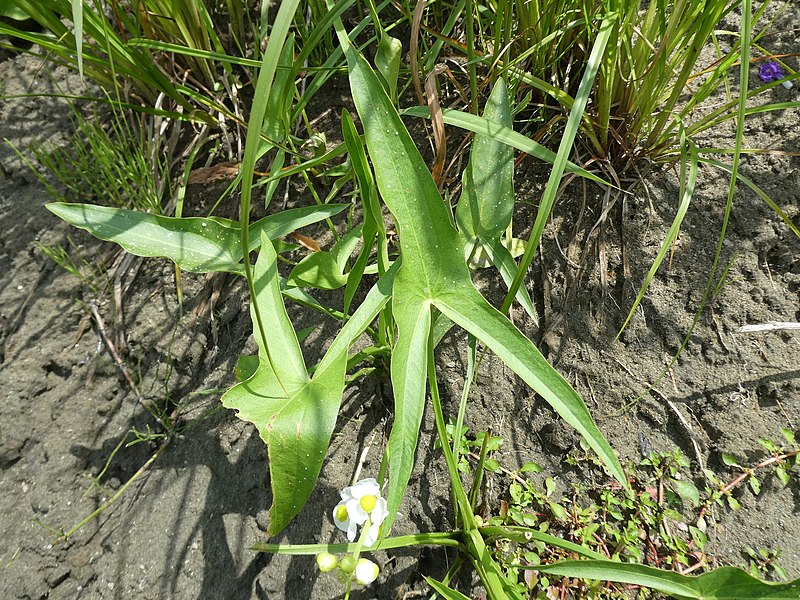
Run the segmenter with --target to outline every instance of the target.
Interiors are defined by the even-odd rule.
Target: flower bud
[[[347,574],[351,574],[355,571],[357,566],[355,558],[351,555],[345,555],[339,563],[339,567],[341,571]]]
[[[379,574],[379,569],[378,565],[369,560],[364,558],[360,558],[355,568],[355,578],[358,583],[362,585],[368,585],[375,581]]]
[[[330,553],[326,552],[322,552],[316,556],[316,561],[319,568],[322,572],[326,573],[331,571],[337,567],[339,563],[338,558],[334,555]]]

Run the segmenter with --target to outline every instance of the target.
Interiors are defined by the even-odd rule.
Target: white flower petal
[[[349,517],[343,520],[339,520],[337,516],[340,507],[344,506],[346,510],[346,502],[341,500],[333,510],[333,519],[335,524],[338,529],[346,533],[347,537],[350,542],[354,541],[357,531],[359,524]]]
[[[381,491],[375,478],[368,478],[359,481],[349,488],[353,498],[361,499],[364,496],[368,495],[381,496]]]
[[[383,522],[388,516],[387,502],[384,498],[378,497],[375,507],[370,514],[370,519],[372,523],[380,526]]]
[[[350,520],[348,524],[347,533],[347,537],[349,542],[353,542],[356,538],[357,530],[358,525],[354,521]]]
[[[371,524],[371,525],[364,537],[364,541],[363,543],[365,548],[368,548],[374,545],[377,541],[379,537],[381,524],[379,523]]]
[[[349,514],[347,519],[341,520],[338,517],[339,510],[341,506],[346,506],[345,501],[340,501],[333,510],[332,516],[335,524],[337,528],[343,531],[347,531],[349,527],[350,523]]]

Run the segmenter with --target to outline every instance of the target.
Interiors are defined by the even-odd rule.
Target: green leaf
[[[370,290],[364,300],[350,317],[331,343],[325,355],[317,368],[321,368],[325,364],[334,356],[347,349],[362,333],[391,299],[394,279],[402,261],[398,260],[394,262],[387,271]]]
[[[431,324],[431,308],[428,303],[414,298],[411,291],[401,280],[401,276],[410,272],[401,268],[395,279],[392,310],[400,330],[398,339],[391,357],[391,377],[395,402],[394,422],[389,436],[387,452],[389,459],[390,475],[387,496],[388,514],[386,532],[393,522],[402,501],[404,492],[411,475],[425,403],[427,364],[428,335]]]
[[[800,579],[784,584],[774,584],[761,581],[736,568],[730,567],[721,567],[700,576],[687,576],[638,564],[612,562],[607,560],[588,560],[584,561],[566,561],[545,566],[541,565],[533,567],[537,570],[558,576],[616,582],[644,586],[682,599],[689,598],[701,600],[796,600],[800,595]]]
[[[500,235],[511,226],[515,200],[513,184],[514,159],[512,148],[495,137],[481,133],[475,135],[470,152],[470,158],[462,177],[462,192],[456,211],[456,220],[460,233],[468,245],[477,243],[500,272],[506,284],[511,285],[517,266],[508,250],[500,243]],[[486,120],[513,129],[513,123],[509,98],[504,80],[500,77],[487,102],[483,115]],[[535,322],[537,315],[526,288],[521,286],[516,298]]]
[[[555,518],[562,521],[566,520],[567,516],[566,510],[563,506],[559,504],[554,502],[550,502],[549,506],[552,513]]]
[[[701,552],[703,551],[708,542],[708,538],[705,532],[698,528],[690,525],[689,528],[690,533],[695,543]]]
[[[795,435],[792,431],[787,428],[781,427],[781,432],[788,444],[794,447],[796,443],[795,440]]]
[[[483,244],[483,248],[492,263],[497,268],[507,287],[511,286],[518,266],[514,260],[512,252],[507,249],[505,245],[498,240],[492,240]],[[538,323],[538,315],[526,287],[522,284],[518,290],[515,298],[535,323]],[[522,246],[522,241],[512,237],[511,243],[517,242]],[[518,254],[524,253],[524,248],[522,248]]]
[[[363,142],[358,134],[351,116],[347,110],[342,110],[342,129],[344,141],[347,148],[350,163],[355,174],[363,210],[363,223],[362,227],[363,245],[348,278],[344,296],[344,313],[349,312],[350,305],[362,278],[371,254],[374,243],[377,237],[379,247],[378,266],[379,270],[386,268],[388,261],[388,249],[386,239],[386,232],[377,195],[377,191],[367,158]]]
[[[485,460],[484,465],[485,469],[493,473],[501,473],[501,468],[498,461],[495,459],[489,458]]]
[[[670,479],[670,482],[678,495],[683,499],[691,501],[692,505],[695,507],[699,506],[700,501],[700,497],[698,489],[691,482],[683,480]]]
[[[443,120],[446,124],[462,128],[477,134],[481,133],[498,140],[518,150],[550,164],[555,161],[556,154],[547,148],[511,129],[490,121],[480,116],[451,109],[443,108],[442,112]],[[604,185],[613,185],[608,182],[571,162],[567,161],[565,170]],[[430,118],[429,107],[419,106],[414,106],[403,110],[401,114],[418,117]]]
[[[11,0],[0,0],[0,16],[6,17],[15,20],[24,20],[29,18],[28,14],[21,8],[15,5],[15,3]]]
[[[772,440],[765,438],[759,438],[758,440],[759,444],[763,447],[769,452],[773,454],[779,453],[777,446]]]
[[[375,57],[375,64],[388,95],[396,104],[397,98],[397,83],[402,55],[402,43],[397,39],[390,36],[381,29],[379,42]]]
[[[237,360],[237,364],[235,368],[235,377],[238,382],[243,382],[254,376],[260,365],[260,358],[256,355],[252,356],[248,355],[240,355]]]
[[[223,397],[223,406],[237,410],[240,418],[255,424],[261,437],[268,444],[273,500],[269,530],[271,536],[282,530],[304,505],[317,480],[335,423],[343,390],[348,348],[372,321],[390,299],[393,279],[399,266],[398,260],[378,281],[332,342],[323,358],[314,370],[313,379],[284,383],[291,393],[285,393],[260,346],[259,364],[251,378],[228,391]],[[291,340],[290,323],[281,306],[276,306],[275,275],[267,274],[268,266],[257,262],[256,271],[262,314],[277,316],[266,324],[267,330],[276,334],[268,340],[276,354],[284,345],[288,350],[286,357],[290,363],[296,361],[299,350]],[[243,370],[253,368],[248,359],[243,365]],[[264,285],[271,288],[268,294],[262,289]],[[285,354],[280,354],[282,368]]]
[[[222,398],[223,405],[237,411],[239,418],[253,423],[268,447],[272,502],[270,513],[269,533],[273,536],[284,528],[305,504],[315,485],[333,432],[344,387],[347,354],[345,349],[321,366],[310,380],[305,368],[297,337],[283,305],[276,265],[277,257],[271,243],[262,236],[262,246],[254,271],[254,287],[256,294],[251,303],[251,314],[254,324],[254,332],[259,349],[259,367],[249,379],[228,390]],[[269,355],[280,356],[280,372],[274,371]],[[261,330],[271,333],[267,340],[260,335]],[[260,326],[255,323],[259,313],[263,321]]]
[[[264,360],[260,361],[259,369],[253,377],[229,390],[223,397],[223,405],[238,412],[239,418],[254,423],[261,437],[268,447],[270,476],[273,501],[270,513],[269,534],[274,535],[281,531],[304,506],[315,485],[324,460],[338,413],[343,390],[347,354],[341,353],[328,369],[316,371],[315,377],[288,397],[284,396],[270,365]]]
[[[276,364],[270,357],[280,356],[280,368],[275,373],[286,395],[308,382],[308,376],[298,338],[286,311],[281,292],[277,266],[277,256],[272,245],[262,232],[262,246],[253,274],[253,287],[255,294],[251,299],[250,309],[254,335],[259,351],[259,356],[269,362],[272,367],[276,369]],[[262,334],[269,331],[268,335]]]
[[[361,227],[356,227],[339,240],[331,251],[320,251],[311,253],[300,261],[293,269],[288,279],[288,284],[302,287],[306,286],[319,289],[334,290],[343,286],[348,282],[348,277],[345,273],[347,262],[359,241],[361,233]]]
[[[462,176],[462,191],[456,210],[456,221],[459,231],[465,238],[498,239],[511,223],[514,207],[513,168],[513,149],[495,137],[482,133],[475,135],[470,152],[470,158]],[[495,85],[485,107],[483,117],[488,121],[509,128],[513,127],[509,98],[504,80],[500,78]]]
[[[739,466],[738,459],[734,455],[727,453],[722,452],[722,460],[725,465],[730,466]]]
[[[139,256],[169,258],[185,270],[193,272],[207,272],[222,271],[236,273],[242,273],[239,223],[225,219],[193,217],[178,218],[156,215],[125,209],[84,204],[62,203],[50,203],[45,206],[57,216],[74,226],[85,230],[100,239],[114,242],[132,254]],[[256,250],[260,245],[262,232],[272,239],[337,214],[349,206],[344,204],[334,204],[293,209],[263,218],[250,226],[249,251]]]
[[[311,253],[300,261],[293,269],[288,279],[289,285],[300,287],[308,287],[327,290],[334,290],[346,285],[348,277],[343,272],[335,257],[332,253],[324,251]]]
[[[238,232],[214,219],[194,217],[186,218],[167,217],[130,210],[84,204],[50,203],[45,206],[57,216],[74,226],[85,230],[100,239],[115,242],[132,254],[139,256],[170,258],[184,270],[195,272],[227,271],[237,273],[241,272],[239,240]]]
[[[505,317],[489,305],[473,286],[463,254],[463,245],[430,173],[384,89],[368,64],[351,46],[341,23],[337,23],[337,33],[347,56],[351,89],[355,105],[365,129],[365,138],[379,191],[396,221],[403,263],[394,280],[393,313],[399,329],[399,337],[392,358],[391,368],[395,405],[395,420],[388,443],[389,477],[387,531],[394,520],[411,473],[425,401],[427,366],[427,336],[432,323],[431,310],[434,305],[451,319],[484,342],[560,413],[565,420],[574,425],[606,464],[610,472],[628,489],[628,484],[619,461],[597,428],[579,396],[546,361],[531,342]]]
[[[784,486],[788,485],[790,479],[787,471],[784,466],[779,464],[775,467],[775,471],[776,475],[780,480]]]
[[[262,134],[269,141],[261,143],[270,145],[283,143],[289,127],[288,115],[290,111],[293,89],[290,85],[294,80],[290,78],[294,54],[294,34],[290,34],[287,38],[279,55],[278,64],[270,90],[262,128]],[[265,152],[264,146],[259,149],[259,153]]]
[[[261,233],[266,234],[269,239],[273,240],[306,226],[319,222],[336,215],[349,208],[350,204],[326,204],[322,205],[314,205],[286,210],[262,218],[249,226],[249,252],[257,250],[260,245]],[[234,227],[238,228],[238,223],[232,222]]]
[[[525,472],[540,473],[543,471],[543,467],[537,463],[533,462],[527,462],[520,468],[520,472]]]
[[[519,331],[509,320],[482,298],[474,288],[465,288],[460,294],[456,292],[446,294],[437,302],[437,306],[446,316],[481,340],[506,364],[557,411],[561,417],[576,429],[605,464],[611,474],[627,487],[627,482],[617,457],[594,423],[588,410],[579,395],[559,373],[549,365],[534,344]]]

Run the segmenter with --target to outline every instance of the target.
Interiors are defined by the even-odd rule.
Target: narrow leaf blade
[[[774,584],[761,581],[736,568],[730,567],[721,567],[699,576],[687,576],[638,564],[613,562],[606,560],[589,560],[587,561],[566,561],[549,565],[535,567],[540,571],[566,577],[612,581],[648,587],[681,598],[693,598],[707,600],[796,600],[800,591],[800,579],[785,584]]]

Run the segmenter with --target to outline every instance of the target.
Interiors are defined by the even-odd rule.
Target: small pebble
[[[265,509],[258,512],[255,517],[258,528],[263,531],[267,531],[269,524],[269,511]]]

